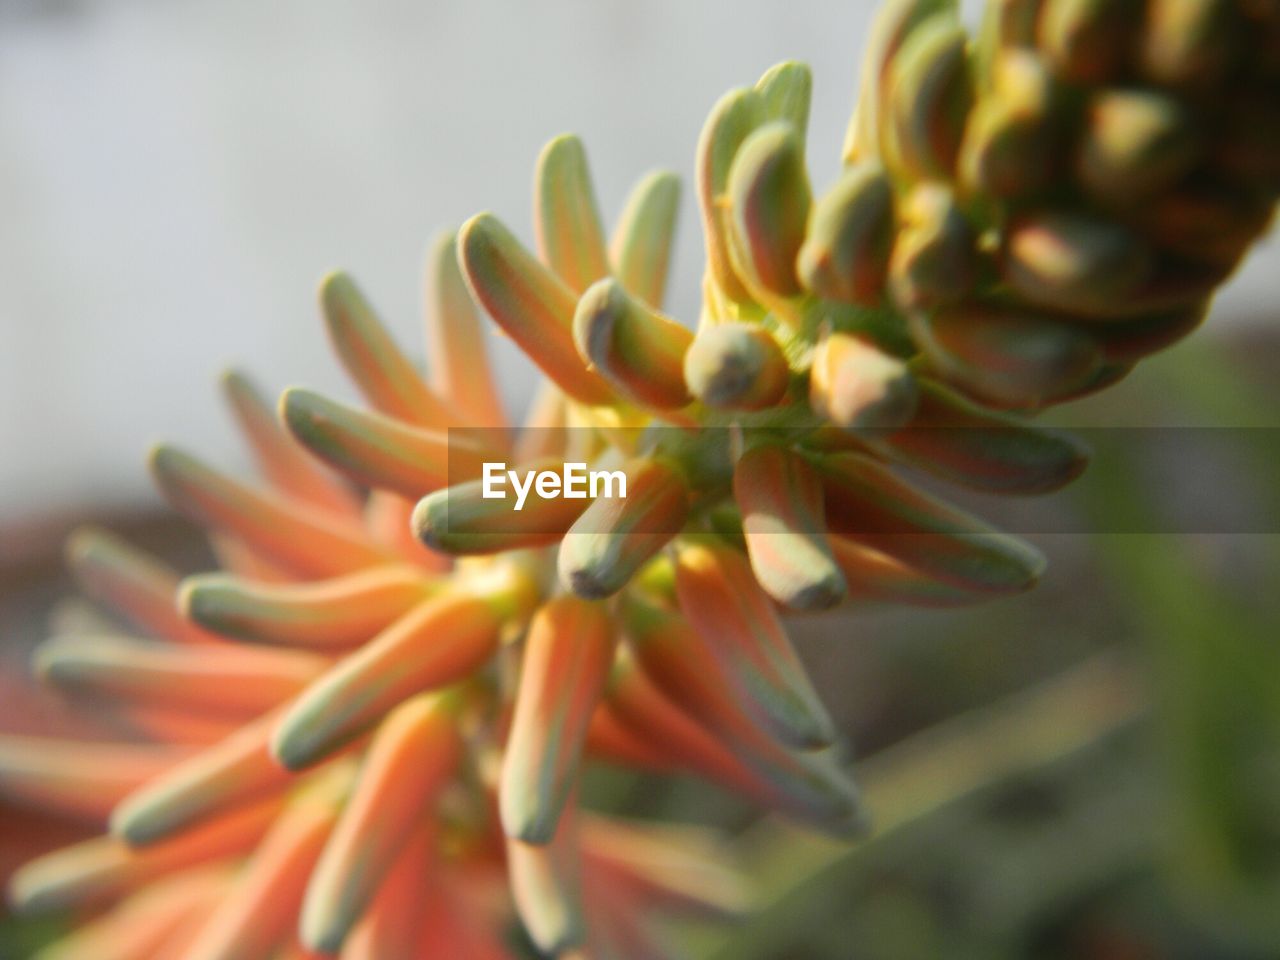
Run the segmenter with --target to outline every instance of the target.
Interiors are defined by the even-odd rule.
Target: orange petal
[[[361,411],[299,387],[284,391],[280,399],[280,415],[292,435],[311,452],[362,485],[390,490],[415,499],[455,481],[479,477],[483,461],[501,459],[463,431],[419,428],[380,413]]]
[[[548,601],[535,615],[526,640],[515,710],[504,758],[500,794],[502,823],[508,835],[532,844],[550,841],[574,783],[589,719],[601,695],[612,658],[615,637],[607,611],[600,605],[565,595]]]
[[[175,603],[179,580],[178,575],[161,562],[106,531],[85,527],[73,532],[67,543],[67,562],[80,587],[91,597],[117,610],[148,635],[165,640],[198,643],[218,642],[219,638],[190,623],[178,614]]]
[[[613,392],[599,376],[587,370],[573,343],[571,328],[577,298],[573,290],[525,250],[515,238],[492,214],[480,214],[464,224],[458,235],[459,262],[473,295],[516,343],[568,395],[587,405],[609,404]]]
[[[150,467],[159,488],[172,505],[191,520],[236,536],[269,561],[308,576],[333,576],[392,560],[391,554],[373,546],[361,534],[321,514],[276,497],[250,489],[172,447],[160,446],[152,450]]]
[[[289,769],[299,769],[320,759],[378,721],[393,708],[415,694],[458,682],[480,667],[495,651],[503,618],[492,603],[458,589],[423,602],[322,676],[296,700],[276,729],[271,746],[274,756]]]
[[[195,938],[186,956],[191,960],[269,960],[290,941],[307,880],[337,817],[340,803],[328,783],[302,792],[283,812],[238,875],[229,895],[222,901]]]
[[[741,513],[745,541],[752,568],[759,583],[777,602],[802,610],[823,609],[837,604],[845,595],[847,586],[826,542],[821,480],[804,459],[781,446],[761,445],[744,453],[735,465],[733,482],[734,496]]]
[[[226,891],[233,872],[220,866],[199,868],[167,878],[163,884],[155,884],[130,897],[104,916],[84,925],[40,951],[33,960],[146,960],[168,956],[167,947],[182,930],[207,915]]]
[[[817,464],[824,477],[827,525],[833,533],[853,538],[944,582],[969,590],[997,594],[1020,592],[1035,584],[1044,566],[1044,558],[1030,545],[1001,533],[976,518],[951,507],[898,478],[874,460],[858,454],[840,454],[823,459]]]
[[[756,582],[747,561],[733,548],[689,543],[679,548],[676,567],[676,586],[681,609],[716,658],[720,660],[746,703],[753,706],[756,715],[781,739],[798,747],[813,747],[833,743],[836,733],[769,599]]]
[[[445,700],[422,694],[395,708],[379,726],[364,761],[355,787],[308,883],[301,916],[300,934],[304,943],[319,952],[337,952],[391,870],[407,834],[422,816],[429,816],[433,800],[452,775],[461,757],[462,745],[454,717]]]
[[[45,912],[101,902],[126,894],[159,877],[196,864],[202,864],[241,854],[255,846],[280,810],[280,799],[273,798],[229,813],[157,845],[135,851],[114,837],[99,837],[54,851],[24,865],[10,879],[10,897],[15,909],[23,913]]]
[[[111,815],[111,832],[133,846],[153,844],[208,818],[286,786],[294,775],[275,762],[268,750],[270,734],[281,711],[275,711],[240,728],[224,739],[175,765],[124,797]]]
[[[310,647],[346,646],[365,641],[433,593],[435,586],[420,568],[407,565],[387,565],[322,581],[282,584],[255,582],[223,574],[203,574],[183,580],[178,601],[184,614],[205,627],[246,640]]]
[[[182,759],[185,752],[168,747],[70,741],[0,735],[0,794],[6,801],[30,808],[103,824],[112,807],[133,789],[163,772]]]
[[[35,668],[41,679],[63,689],[118,698],[133,704],[152,705],[233,717],[257,715],[296,694],[318,675],[328,661],[308,653],[240,645],[181,647],[106,635],[102,636],[55,638],[38,647],[34,658]]]

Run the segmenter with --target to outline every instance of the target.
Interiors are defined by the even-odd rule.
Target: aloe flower
[[[20,911],[104,908],[44,954],[48,958],[511,958],[513,919],[547,956],[669,957],[659,918],[733,915],[747,905],[719,840],[701,830],[625,823],[579,807],[579,771],[596,760],[699,776],[818,829],[852,837],[868,827],[836,730],[785,630],[783,613],[852,603],[967,604],[1028,589],[1043,570],[1038,552],[902,479],[904,465],[956,484],[1014,496],[1054,490],[1080,475],[1086,455],[1070,437],[1035,425],[1035,411],[1103,388],[1198,325],[1213,293],[1268,224],[1280,184],[1279,11],[1242,0],[1153,0],[1140,9],[1101,0],[991,0],[980,36],[969,39],[947,0],[889,0],[874,26],[839,177],[815,193],[806,166],[810,71],[787,62],[715,104],[697,146],[695,180],[708,257],[696,333],[662,312],[680,182],[664,171],[642,178],[607,236],[580,141],[563,135],[546,146],[536,167],[534,250],[485,212],[438,240],[427,258],[429,374],[419,372],[345,273],[324,279],[319,302],[332,345],[368,405],[357,409],[302,388],[287,389],[274,410],[239,372],[223,386],[262,475],[243,482],[170,445],[152,452],[151,473],[171,505],[207,530],[222,569],[184,578],[103,531],[74,536],[68,560],[83,589],[133,630],[54,637],[35,656],[46,683],[122,715],[147,742],[113,745],[0,740],[0,792],[107,828],[99,838],[45,855],[14,875],[9,896]],[[483,464],[554,465],[574,458],[621,473],[628,496],[577,500],[534,493],[523,509],[483,496]],[[547,378],[522,430],[509,427],[482,346],[482,312],[519,346]]]

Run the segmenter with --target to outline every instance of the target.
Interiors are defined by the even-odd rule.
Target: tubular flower
[[[889,0],[873,30],[839,177],[825,190],[810,185],[805,145],[811,78],[805,66],[786,62],[715,104],[697,146],[695,184],[708,249],[701,316],[692,332],[662,312],[679,186],[667,172],[643,178],[607,239],[582,143],[568,135],[550,142],[536,165],[534,250],[485,212],[435,242],[427,259],[430,378],[422,377],[350,278],[334,273],[321,284],[320,307],[334,349],[369,406],[360,410],[295,387],[273,409],[238,372],[223,383],[264,480],[245,483],[169,445],[152,453],[152,474],[169,502],[207,530],[223,569],[185,577],[98,530],[75,535],[68,560],[86,593],[115,612],[132,632],[54,637],[35,660],[46,683],[117,713],[149,743],[111,746],[0,739],[0,792],[106,826],[104,836],[41,857],[14,876],[9,894],[18,909],[108,908],[47,952],[46,958],[511,957],[513,919],[544,954],[632,958],[666,955],[654,917],[737,913],[744,897],[716,839],[700,832],[624,824],[580,808],[576,790],[581,769],[597,760],[699,776],[820,829],[851,835],[867,825],[834,726],[786,633],[780,610],[867,602],[954,605],[1029,589],[1044,565],[1036,550],[902,480],[899,465],[1002,495],[1052,491],[1080,475],[1086,455],[1070,437],[1034,425],[1030,413],[1104,387],[1197,326],[1213,293],[1268,224],[1280,185],[1279,12],[1274,4],[990,0],[981,34],[968,38],[948,0]],[[558,497],[538,484],[521,506],[487,495],[486,465],[499,459],[526,469],[581,460],[626,482],[626,496]],[[486,312],[548,378],[522,429],[507,426],[479,336]]]

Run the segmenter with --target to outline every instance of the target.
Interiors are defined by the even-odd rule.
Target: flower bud
[[[457,414],[427,387],[415,367],[401,351],[351,278],[344,273],[336,272],[325,277],[320,288],[320,303],[332,345],[339,358],[368,401],[380,412],[425,427],[444,429],[457,420]]]
[[[684,381],[683,366],[684,355],[693,339],[693,334],[674,320],[654,312],[629,296],[619,281],[609,278],[592,285],[579,300],[574,321],[574,336],[580,354],[622,392],[640,403],[657,408],[678,408],[688,404],[691,398]]]
[[[1089,381],[1103,361],[1101,345],[1088,329],[1030,310],[971,301],[912,317],[912,330],[921,351],[941,377],[971,395],[997,407],[1034,410],[1067,396]]]
[[[107,531],[86,527],[75,531],[67,541],[67,563],[77,583],[89,596],[119,613],[149,636],[181,643],[217,643],[221,640],[178,615],[175,603],[179,582],[177,574],[159,560],[139,550]]]
[[[754,89],[761,96],[768,121],[784,121],[790,123],[799,137],[804,138],[808,124],[812,89],[812,73],[807,64],[795,61],[784,61],[770,68],[756,84]]]
[[[459,263],[475,298],[521,349],[572,398],[592,406],[611,402],[611,391],[601,377],[588,371],[573,344],[572,323],[577,298],[572,289],[547,268],[538,262],[495,217],[482,213],[463,224],[458,236]]]
[[[362,762],[359,778],[308,880],[299,923],[299,937],[311,950],[337,952],[392,870],[405,841],[454,772],[462,753],[462,743],[450,710],[440,698],[420,694],[391,711],[381,723]]]
[[[865,306],[876,306],[882,296],[894,230],[892,188],[882,167],[876,161],[867,161],[847,167],[834,187],[815,204],[811,214],[807,237],[799,253],[797,267],[801,280],[808,289],[823,298]]]
[[[761,289],[783,297],[795,296],[802,292],[796,274],[796,258],[804,239],[811,198],[801,138],[791,123],[773,122],[758,128],[745,139],[735,155],[729,172],[727,192],[732,212],[732,229],[729,249],[732,262],[739,276],[753,289]]]
[[[296,698],[273,732],[271,748],[279,763],[295,771],[323,759],[379,721],[388,711],[417,693],[442,688],[463,679],[487,661],[497,647],[503,619],[495,604],[483,597],[458,589],[423,602],[324,674]]]
[[[1020,593],[1033,585],[1046,565],[1043,557],[1030,545],[999,532],[978,519],[953,508],[900,479],[872,459],[858,454],[841,454],[825,458],[817,465],[824,475],[826,518],[830,532],[861,542],[939,580],[967,590],[996,594]]]
[[[625,290],[653,309],[660,309],[663,303],[680,196],[680,181],[676,175],[668,172],[656,172],[646,176],[637,184],[628,198],[614,234],[610,252],[615,274]]]
[[[227,636],[257,642],[319,648],[349,646],[368,639],[431,594],[435,587],[419,567],[404,565],[383,565],[332,579],[303,583],[278,584],[252,581],[225,574],[197,574],[182,581],[177,604],[183,615],[196,623]]]
[[[1030,215],[1012,223],[1006,238],[1003,269],[1006,280],[1031,303],[1056,310],[1085,314],[1113,309],[1115,301],[1123,300],[1140,290],[1152,273],[1152,256],[1146,245],[1128,229],[1085,213],[1058,211]]]
[[[734,497],[741,511],[744,535],[751,566],[759,583],[772,598],[783,605],[800,610],[824,609],[839,603],[847,587],[827,545],[823,517],[821,481],[801,457],[781,447],[761,445],[742,454],[734,469]]]
[[[151,453],[149,467],[160,491],[178,511],[194,521],[234,536],[270,561],[307,576],[332,576],[387,562],[392,556],[368,543],[354,528],[349,529],[321,514],[249,488],[209,468],[204,463],[170,446],[157,446]]]
[[[458,265],[456,235],[450,231],[436,236],[427,254],[424,298],[428,348],[427,357],[431,381],[457,410],[466,413],[467,423],[486,428],[502,428],[506,423],[501,397],[493,378],[485,347],[486,332]]]
[[[55,850],[21,866],[10,878],[9,893],[14,910],[23,915],[94,905],[125,895],[152,880],[188,867],[227,857],[240,856],[253,849],[278,817],[282,803],[275,797],[236,809],[163,842],[136,851],[112,836],[98,837]],[[269,896],[265,902],[274,904]]]
[[[787,360],[772,334],[764,328],[741,323],[725,323],[705,327],[698,332],[684,357],[684,376],[690,392],[710,408],[756,410],[775,405],[783,399],[789,383],[790,370]]]
[[[621,470],[626,479],[626,497],[599,497],[582,513],[561,541],[558,557],[558,568],[562,584],[578,596],[588,599],[597,599],[610,596],[625,585],[638,570],[682,528],[689,512],[690,496],[685,479],[677,467],[657,458],[628,461]]]
[[[890,80],[889,148],[885,154],[885,162],[891,173],[907,180],[949,179],[952,174],[966,118],[972,103],[972,92],[967,53],[967,33],[952,13],[934,16],[914,30],[893,59]]]
[[[584,148],[577,136],[563,135],[549,142],[540,153],[535,174],[535,206],[534,217],[539,255],[552,271],[575,292],[580,293],[597,280],[609,274],[609,268],[600,219]]]
[[[365,485],[395,491],[413,500],[449,484],[451,479],[467,479],[479,476],[484,462],[498,459],[497,455],[461,430],[442,431],[422,429],[381,414],[354,409],[309,390],[290,387],[280,398],[280,415],[293,437],[319,458]]]
[[[307,454],[283,427],[273,406],[268,403],[243,373],[233,370],[223,374],[222,386],[243,435],[248,441],[258,465],[274,489],[309,505],[341,515],[353,516],[359,507],[359,501],[350,489],[337,477]]]
[[[751,298],[731,265],[729,249],[731,225],[729,216],[722,201],[728,187],[730,167],[740,147],[754,129],[767,120],[763,98],[755,90],[739,89],[724,95],[713,108],[701,132],[696,150],[697,190],[706,241],[708,277],[732,301],[745,302]]]
[[[516,499],[510,496],[494,498],[484,496],[484,480],[459,484],[431,494],[421,500],[413,511],[411,525],[416,537],[433,550],[455,555],[496,553],[526,547],[544,546],[559,541],[588,506],[586,500],[557,496],[543,497],[533,484],[520,511],[516,509]],[[561,460],[547,459],[522,464],[522,468],[535,472],[564,466]]]
[[[917,187],[909,194],[901,212],[901,224],[890,260],[890,287],[895,303],[904,311],[927,309],[957,300],[970,289],[974,281],[976,252],[974,239],[968,222],[958,208],[950,190],[941,184],[927,183]]]
[[[898,427],[910,420],[916,405],[915,379],[903,361],[882,351],[861,337],[837,333],[824,338],[814,350],[810,372],[810,404],[814,410],[842,428],[855,431],[868,429],[876,431]]]
[[[1058,489],[1080,476],[1087,464],[1088,453],[1081,443],[1066,433],[1028,424],[1023,418],[1000,414],[973,402],[929,379],[917,379],[919,401],[914,419],[900,431],[871,434],[866,443],[881,455],[927,472],[949,482],[1001,494],[1039,494]]]
[[[1140,5],[1134,0],[1045,0],[1038,23],[1038,46],[1049,58],[1056,72],[1066,79],[1079,84],[1101,84],[1121,72],[1130,53],[1134,23],[1141,20]]]
[[[808,749],[834,742],[835,729],[789,640],[767,594],[759,586],[746,559],[730,547],[682,543],[677,554],[676,585],[681,610],[732,679],[740,697],[775,735],[790,745]]]
[[[1162,193],[1183,177],[1197,159],[1199,145],[1181,105],[1173,98],[1151,91],[1124,91],[1110,90],[1095,96],[1088,109],[1083,140],[1077,162],[1077,172],[1083,184],[1094,196],[1113,203],[1135,205],[1151,195]]]
[[[249,800],[283,790],[293,779],[294,774],[276,762],[269,752],[269,739],[273,725],[279,718],[279,710],[274,711],[237,730],[227,737],[178,763],[124,798],[112,812],[110,822],[112,834],[135,847],[156,844],[211,817],[230,811]]]
[[[508,836],[529,843],[551,842],[573,786],[589,721],[603,690],[614,652],[614,634],[609,615],[602,605],[563,595],[551,600],[534,616],[526,641],[513,718],[504,757],[499,795],[502,824]]]

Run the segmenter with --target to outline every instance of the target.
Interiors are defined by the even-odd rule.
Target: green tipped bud
[[[821,460],[816,466],[824,474],[826,520],[831,532],[861,542],[904,563],[923,574],[964,589],[1000,595],[1025,591],[1034,585],[1046,565],[1043,556],[1031,545],[1001,533],[977,518],[949,506],[900,479],[872,459],[858,454],[841,454]]]
[[[1102,346],[1087,328],[1030,310],[1000,307],[990,303],[968,302],[912,318],[912,332],[924,355],[943,378],[970,395],[996,406],[1019,409],[1035,409],[1070,395],[1090,381],[1103,361]]]
[[[629,462],[621,471],[625,479],[625,496],[600,496],[582,514],[561,541],[558,558],[560,578],[565,587],[584,599],[598,599],[614,594],[681,529],[688,515],[690,496],[684,476],[676,467],[661,460],[642,459]]]
[[[629,196],[613,237],[610,254],[616,276],[628,292],[653,308],[660,308],[663,303],[680,195],[680,181],[676,175],[666,172],[654,172],[643,178]]]
[[[574,319],[574,337],[580,354],[622,392],[642,404],[660,408],[678,408],[690,403],[691,397],[685,383],[683,369],[684,356],[693,339],[693,334],[677,322],[653,311],[629,296],[618,281],[608,278],[593,284],[579,301]]]
[[[1142,19],[1135,0],[1045,0],[1038,24],[1038,46],[1048,57],[1057,73],[1072,82],[1086,84],[1101,83],[1121,72],[1130,54],[1134,38],[1134,25]]]
[[[426,496],[416,505],[411,518],[411,527],[416,537],[431,549],[454,555],[487,554],[522,548],[549,545],[559,540],[586,508],[585,500],[558,496],[544,497],[533,483],[527,490],[527,500],[517,501],[515,496],[486,497],[484,479],[450,487]],[[563,469],[563,460],[548,459],[521,465],[535,476],[538,471]]]
[[[730,216],[722,201],[728,187],[730,167],[743,141],[767,119],[763,98],[754,90],[740,89],[727,93],[716,103],[701,132],[696,151],[697,195],[703,218],[709,276],[722,293],[731,300],[742,302],[750,301],[750,296],[733,269],[729,254]]]
[[[842,154],[845,165],[862,160],[881,156],[880,138],[883,125],[881,114],[884,109],[890,72],[895,57],[906,41],[921,24],[941,13],[954,13],[957,7],[955,0],[888,0],[878,6],[863,56],[857,104],[846,133]]]
[[[927,309],[957,300],[968,292],[974,281],[976,252],[975,241],[967,220],[957,206],[950,190],[939,183],[926,183],[914,189],[903,206],[900,218],[901,226],[890,260],[890,288],[895,302],[903,310]]]
[[[953,170],[966,118],[972,102],[971,80],[966,48],[968,35],[952,14],[933,17],[915,30],[894,59],[890,81],[891,126],[889,130],[891,149],[885,150],[885,162],[892,172],[911,180],[937,178],[948,179]]]
[[[1185,111],[1175,99],[1152,91],[1113,91],[1100,93],[1089,106],[1084,136],[1077,159],[1077,173],[1084,186],[1095,196],[1110,202],[1131,205],[1163,191],[1181,179],[1197,160],[1199,146]]]
[[[381,414],[354,409],[306,389],[290,388],[280,398],[280,414],[291,435],[316,456],[364,485],[392,490],[413,500],[449,484],[449,480],[478,477],[484,461],[494,459],[494,452],[466,436],[464,431],[422,430]]]
[[[1194,83],[1199,87],[1211,85],[1237,62],[1237,45],[1242,25],[1237,4],[1229,0],[1148,0],[1139,54],[1143,69],[1153,79],[1161,83],[1175,85]]]
[[[458,260],[474,296],[512,339],[566,394],[587,405],[607,404],[612,398],[610,388],[599,376],[588,371],[574,346],[571,329],[577,298],[571,289],[547,268],[540,264],[494,216],[481,213],[464,224],[458,235]]]
[[[1114,310],[1116,305],[1140,290],[1152,273],[1152,255],[1146,245],[1127,228],[1083,213],[1067,212],[1043,212],[1014,222],[1007,233],[1004,266],[1005,280],[1032,303],[1053,309],[1085,314]]]
[[[842,601],[848,587],[832,556],[826,537],[821,480],[803,459],[779,446],[762,446],[746,452],[736,464],[734,474],[734,495],[741,512],[748,553],[757,581],[774,600],[796,610],[826,609]]]
[[[808,126],[812,89],[812,73],[807,64],[794,61],[785,61],[769,69],[760,79],[755,86],[763,101],[768,119],[772,121],[785,121],[791,124],[800,137],[804,136]]]
[[[785,396],[790,376],[790,370],[785,356],[773,336],[764,328],[738,323],[705,327],[695,337],[684,358],[684,377],[691,393],[705,404],[714,408],[755,410],[774,405]]]
[[[885,353],[864,339],[844,334],[833,334],[822,341],[814,351],[810,373],[810,403],[814,410],[845,429],[892,429],[909,421],[914,413],[917,398],[914,378],[902,360]]]
[[[182,614],[196,623],[229,637],[257,642],[321,648],[353,645],[368,639],[433,592],[436,586],[417,566],[388,564],[327,580],[280,584],[251,581],[223,573],[203,574],[185,578],[178,596],[178,607]]]
[[[867,441],[872,449],[889,459],[899,461],[953,483],[1001,494],[1039,494],[1057,489],[1077,478],[1086,467],[1088,451],[1068,433],[1031,426],[1024,419],[991,411],[928,379],[917,380],[919,399],[915,418],[905,429],[886,434],[872,434]]]
[[[584,148],[577,136],[563,135],[548,142],[539,156],[535,174],[535,221],[538,250],[543,260],[560,279],[576,292],[580,292],[596,280],[608,275],[609,269],[601,223]]]
[[[797,267],[801,280],[808,289],[823,298],[867,306],[878,304],[883,292],[894,231],[892,187],[881,165],[873,160],[847,167],[834,187],[813,207],[806,240],[799,253]]]
[[[752,288],[761,288],[781,296],[795,296],[802,292],[796,273],[796,257],[803,242],[811,201],[811,195],[800,137],[789,123],[775,122],[759,128],[745,140],[735,157],[729,174],[728,195],[732,208],[731,258],[738,273]]]
[[[425,426],[444,429],[456,420],[455,414],[429,390],[411,361],[402,353],[357,286],[348,275],[336,271],[323,279],[319,293],[320,302],[330,340],[342,363],[368,401],[382,413]]]
[[[180,512],[193,521],[228,535],[270,562],[305,576],[332,576],[388,561],[390,554],[368,542],[361,532],[310,509],[247,487],[177,449],[162,445],[151,451],[149,467],[161,494]]]

